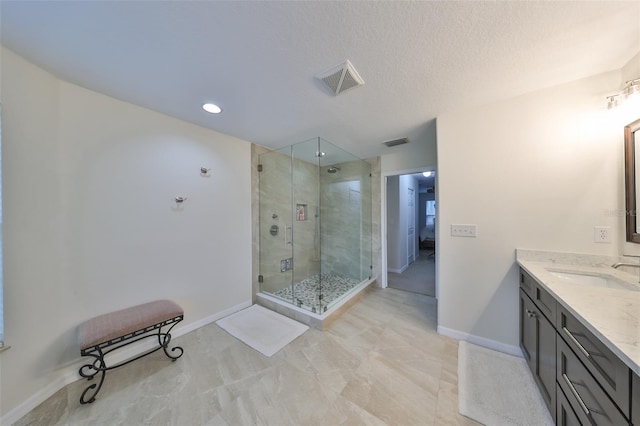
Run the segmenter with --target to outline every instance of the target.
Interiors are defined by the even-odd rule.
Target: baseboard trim
[[[497,341],[479,336],[440,326],[438,326],[437,331],[439,334],[459,340],[465,341],[480,346],[500,352],[523,358],[522,352],[519,346],[510,345]]]
[[[407,264],[408,265],[404,265],[402,268],[398,269],[394,269],[388,268],[388,272],[397,273],[397,274],[401,274],[408,269],[409,265]]]
[[[16,407],[0,418],[0,425],[10,425],[19,420],[64,387],[82,378],[78,373],[79,368],[87,361],[80,358],[71,365],[60,370],[59,374],[48,384]],[[253,303],[249,300],[239,304],[176,329],[172,333],[172,337],[177,338],[229,315],[251,306]],[[135,344],[127,348],[114,354],[107,358],[109,364],[112,364],[124,361],[154,347],[152,339]]]

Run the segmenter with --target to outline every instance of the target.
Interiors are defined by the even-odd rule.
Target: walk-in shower
[[[371,248],[371,165],[319,137],[286,148],[259,155],[259,281],[260,293],[314,314],[322,314],[368,283],[371,278],[372,253]]]

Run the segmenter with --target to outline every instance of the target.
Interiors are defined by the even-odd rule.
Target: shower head
[[[331,166],[327,169],[328,174],[329,173],[333,173],[332,174],[337,172],[341,170],[340,169],[339,167]]]

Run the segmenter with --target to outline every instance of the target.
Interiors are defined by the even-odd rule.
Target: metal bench
[[[162,349],[173,362],[183,355],[183,348],[176,346],[169,350],[168,346],[171,340],[170,332],[177,323],[183,320],[183,309],[174,302],[167,300],[159,300],[99,316],[89,320],[79,326],[79,344],[82,356],[89,356],[95,359],[79,368],[79,375],[91,381],[98,373],[100,375],[99,382],[91,384],[81,393],[80,404],[93,403],[104,382],[106,371],[120,367]],[[106,365],[105,356],[114,351],[128,345],[150,337],[157,337],[158,346],[135,357],[111,366]]]

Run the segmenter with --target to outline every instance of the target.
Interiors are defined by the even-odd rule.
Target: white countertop
[[[611,264],[623,260],[610,257],[547,252],[518,249],[516,253],[517,263],[525,270],[546,290],[550,293],[594,334],[632,370],[640,376],[640,287],[638,275],[625,272],[612,268]],[[568,282],[552,275],[549,269],[553,270],[591,274],[605,274],[637,286],[639,291],[590,286]],[[637,263],[632,261],[626,260],[625,263]]]

